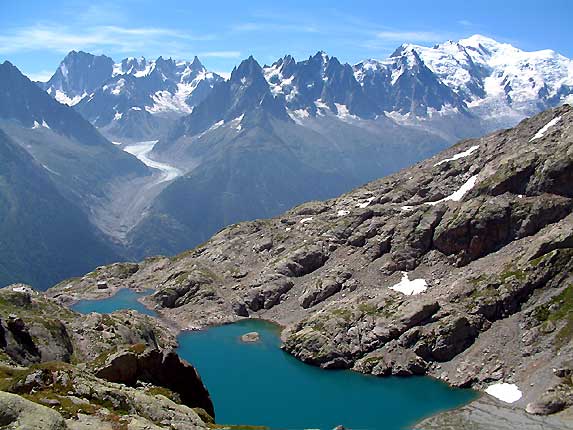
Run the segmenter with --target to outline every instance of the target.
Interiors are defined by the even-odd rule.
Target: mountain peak
[[[10,69],[12,68],[17,69],[10,61],[6,60],[0,65],[0,66],[5,68]]]
[[[321,50],[314,55],[309,58],[311,60],[318,60],[324,63],[328,62],[329,58],[328,54],[325,51]]]
[[[262,77],[262,68],[251,54],[247,59],[244,60],[232,71],[230,81],[237,81],[243,78],[251,77],[260,74]]]
[[[467,38],[459,40],[459,44],[462,46],[476,49],[484,51],[484,53],[490,54],[498,50],[503,47],[510,47],[517,50],[518,49],[509,44],[499,42],[489,37],[478,34],[476,34]]]
[[[194,58],[191,64],[191,68],[194,69],[203,69],[204,67],[203,65],[197,56],[194,56]]]

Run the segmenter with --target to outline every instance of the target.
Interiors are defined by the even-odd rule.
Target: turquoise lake
[[[115,295],[105,299],[97,300],[82,300],[71,306],[72,309],[78,312],[86,314],[92,312],[107,313],[111,313],[118,310],[130,309],[137,310],[138,312],[153,316],[157,315],[152,311],[139,302],[138,299],[149,294],[149,292],[141,292],[139,293],[131,289],[125,288],[119,290]]]
[[[261,320],[245,320],[238,323],[211,328],[205,331],[185,332],[179,335],[179,354],[196,367],[209,391],[214,402],[217,423],[228,424],[260,425],[278,429],[331,429],[338,425],[353,429],[406,430],[423,418],[443,410],[458,407],[476,398],[477,394],[470,390],[453,389],[436,380],[425,377],[397,378],[380,378],[343,370],[324,370],[302,363],[280,349],[280,332],[277,326]],[[81,313],[94,312],[108,313],[118,309],[132,308],[154,314],[136,300],[142,295],[129,290],[122,290],[114,296],[103,300],[78,302],[73,308]],[[258,331],[262,337],[259,343],[241,343],[240,336],[251,331]]]
[[[216,422],[224,424],[241,424],[260,425],[285,429],[331,429],[338,425],[354,429],[396,430],[409,428],[421,419],[439,411],[460,406],[476,398],[476,393],[469,390],[454,389],[436,380],[425,377],[399,378],[380,378],[343,370],[324,370],[301,362],[280,349],[279,330],[275,325],[259,320],[246,320],[238,323],[211,328],[205,331],[183,333],[179,337],[179,354],[196,367],[211,394],[215,406]],[[262,336],[259,343],[245,343],[240,340],[240,335],[256,330]]]

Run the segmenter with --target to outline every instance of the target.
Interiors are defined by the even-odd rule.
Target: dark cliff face
[[[174,350],[164,351],[150,348],[141,352],[135,351],[131,350],[122,351],[109,356],[105,363],[95,370],[95,375],[107,381],[125,384],[131,386],[135,386],[139,383],[147,383],[162,387],[172,391],[178,395],[182,403],[190,407],[200,408],[206,411],[211,417],[215,419],[215,410],[209,394],[194,367],[180,358]]]
[[[72,109],[59,103],[39,88],[26,77],[14,66],[7,61],[0,65],[0,118],[17,120],[27,127],[33,127],[35,122],[41,125],[45,124],[62,135],[71,137],[87,145],[102,145],[109,144],[84,118]]]
[[[0,65],[0,146],[3,168],[0,172],[4,185],[0,187],[3,243],[1,253],[3,262],[0,266],[0,283],[27,282],[44,289],[59,278],[80,273],[99,264],[115,260],[118,255],[88,218],[93,202],[107,195],[109,183],[147,175],[149,171],[146,166],[134,157],[118,148],[106,139],[86,120],[72,108],[59,103],[39,88],[10,63],[6,62]],[[31,243],[36,245],[35,251],[30,254],[24,250]],[[78,253],[76,247],[81,247],[85,254]]]
[[[48,82],[40,84],[40,86],[54,96],[58,90],[68,96],[67,97],[72,98],[89,94],[101,85],[112,76],[114,63],[112,59],[104,55],[97,56],[92,54],[81,51],[71,51],[62,61],[54,74]]]
[[[439,80],[436,76],[424,63],[415,50],[404,48],[396,51],[393,55],[395,62],[393,66],[398,70],[393,73],[399,75],[392,84],[389,94],[392,106],[391,110],[405,114],[410,113],[414,115],[424,116],[428,113],[428,109],[440,110],[445,106],[457,107],[463,110],[464,104],[454,92]]]

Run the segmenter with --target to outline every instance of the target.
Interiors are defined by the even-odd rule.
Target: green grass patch
[[[339,309],[334,309],[330,311],[330,314],[334,316],[342,319],[346,321],[350,321],[352,317],[352,311],[348,309],[347,309],[337,308]]]
[[[362,303],[358,305],[358,309],[362,314],[370,316],[376,316],[382,314],[382,313],[378,308],[377,306],[371,303]]]
[[[539,306],[534,310],[533,315],[539,322],[545,322],[550,321],[556,323],[562,323],[563,327],[559,331],[556,336],[557,341],[556,345],[558,348],[570,341],[573,337],[573,285],[568,285],[562,292],[543,305]],[[549,309],[553,307],[553,310]]]

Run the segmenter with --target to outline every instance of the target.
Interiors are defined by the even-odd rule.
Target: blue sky
[[[167,57],[190,60],[196,54],[211,71],[228,72],[242,59],[252,54],[262,63],[272,63],[275,59],[288,53],[299,59],[305,58],[319,50],[323,50],[344,62],[355,63],[366,58],[385,58],[404,41],[428,46],[450,39],[455,40],[478,33],[509,43],[526,50],[553,49],[571,58],[573,53],[573,0],[495,0],[451,1],[425,0],[294,1],[284,0],[277,2],[266,0],[236,1],[127,0],[105,1],[67,0],[0,0],[0,61],[9,60],[34,79],[49,77],[66,53],[73,49],[111,56],[116,61],[128,56]]]

